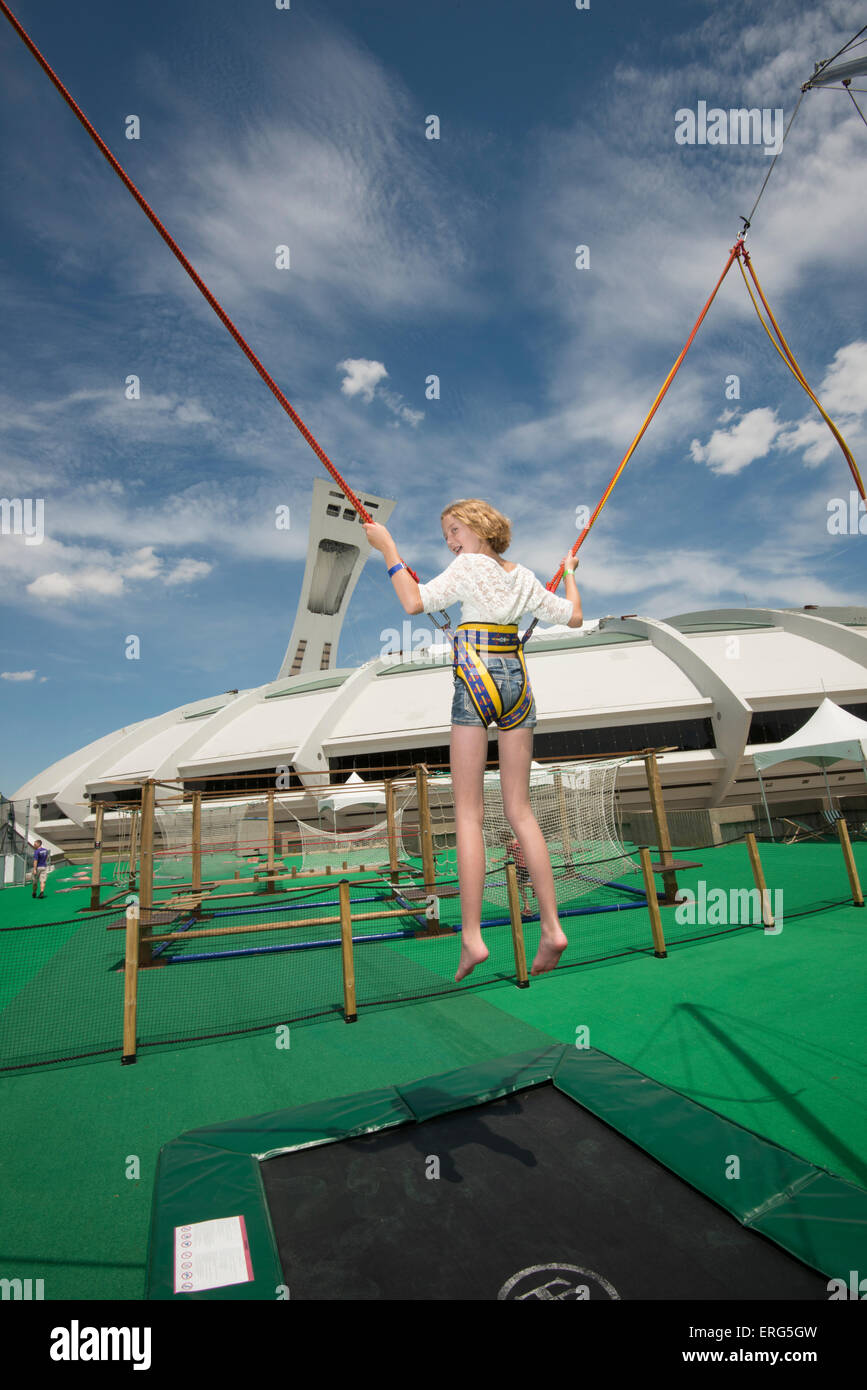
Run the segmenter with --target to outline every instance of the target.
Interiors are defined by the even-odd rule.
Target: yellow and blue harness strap
[[[486,727],[493,722],[501,729],[509,730],[520,725],[530,712],[533,697],[526,668],[523,647],[517,633],[517,625],[503,625],[483,623],[462,623],[457,627],[454,646],[454,666],[458,677],[464,682],[474,706]],[[487,655],[517,656],[523,672],[522,690],[512,708],[504,711],[502,698],[483,658],[482,651]]]

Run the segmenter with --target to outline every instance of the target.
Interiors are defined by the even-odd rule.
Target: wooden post
[[[572,868],[572,850],[567,808],[562,778],[562,771],[559,769],[554,772],[554,780],[557,792],[559,806],[564,863]]]
[[[648,790],[650,797],[658,848],[663,866],[672,860],[671,845],[660,780],[656,752],[652,751],[644,756]],[[662,873],[665,890],[663,900],[665,904],[670,905],[676,903],[677,883],[675,870],[663,868]]]
[[[426,765],[418,764],[415,770],[419,823],[419,834],[421,844],[424,886],[426,894],[435,894],[436,889],[427,777],[428,771]],[[438,933],[440,924],[437,907],[434,917],[429,918],[430,930]]]
[[[748,849],[755,885],[759,891],[762,908],[762,923],[767,928],[772,928],[775,924],[774,919],[770,906],[770,895],[767,888],[759,853],[756,838],[754,832],[748,832],[745,837]]]
[[[357,1012],[352,935],[352,923],[350,899],[350,886],[348,880],[342,879],[339,884],[342,961],[345,1019],[348,1024],[357,1020]]]
[[[398,865],[397,840],[395,817],[395,802],[394,779],[388,779],[384,782],[386,802],[387,832],[389,847],[389,871],[390,879],[393,884],[398,882],[400,874]]]
[[[654,955],[659,958],[665,958],[667,954],[658,901],[654,873],[651,864],[649,848],[643,847],[639,850],[650,919],[654,945]]]
[[[269,876],[267,880],[266,892],[273,894],[276,890],[274,878],[270,876],[276,873],[275,850],[275,816],[274,791],[270,790],[267,795],[268,855],[267,866]]]
[[[853,906],[864,907],[864,899],[850,841],[847,825],[845,819],[841,817],[837,822],[837,831],[843,852],[853,898]]]
[[[192,795],[192,864],[191,887],[194,892],[201,891],[202,877],[202,794],[199,790]]]
[[[100,904],[100,894],[102,859],[102,844],[104,813],[104,805],[101,801],[96,807],[95,813],[94,844],[91,879],[90,910],[98,909]]]
[[[142,783],[141,820],[141,861],[140,888],[139,892],[141,915],[144,928],[148,931],[152,929],[151,914],[153,907],[155,782],[151,778]],[[150,946],[146,941],[141,943],[140,965],[145,966],[151,965],[152,955]]]
[[[140,814],[138,809],[134,809],[131,816],[128,885],[128,890],[135,890],[137,885],[138,869],[137,861],[138,857],[138,835]]]
[[[140,936],[140,923],[139,904],[133,903],[126,907],[126,938],[124,986],[123,1051],[121,1061],[125,1066],[136,1062],[137,985],[138,981]]]
[[[518,887],[514,861],[510,859],[505,864],[508,893],[509,909],[518,988],[527,988],[529,984]]]

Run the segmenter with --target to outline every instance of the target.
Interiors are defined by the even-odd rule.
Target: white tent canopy
[[[339,792],[332,793],[318,803],[318,812],[329,811],[336,816],[337,812],[348,807],[370,806],[378,809],[386,807],[385,791],[380,787],[371,787],[354,771]]]
[[[795,760],[808,762],[821,767],[827,767],[843,759],[858,762],[867,760],[867,722],[844,710],[826,697],[804,726],[772,749],[753,754],[754,765],[760,770],[780,762]]]
[[[843,760],[862,763],[867,778],[867,722],[846,711],[826,697],[804,726],[772,748],[751,755],[758,774],[769,825],[771,821],[761,776],[762,770],[785,761],[806,762],[823,769]],[[830,807],[831,793],[825,775]]]

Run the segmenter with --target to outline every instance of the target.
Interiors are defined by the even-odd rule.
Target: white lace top
[[[530,612],[544,622],[564,625],[572,618],[573,607],[571,601],[546,589],[528,568],[518,564],[513,571],[507,571],[492,557],[477,553],[463,552],[439,575],[428,583],[418,585],[424,613],[444,609],[459,599],[463,602],[461,622],[484,622],[502,624],[516,624],[525,613]]]

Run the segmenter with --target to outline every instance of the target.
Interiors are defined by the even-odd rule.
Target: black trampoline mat
[[[286,1284],[292,1300],[458,1300],[619,1298],[623,1300],[828,1300],[827,1279],[740,1223],[548,1082],[493,1102],[373,1134],[278,1156],[260,1164]],[[434,1157],[439,1160],[439,1178],[427,1178]]]

